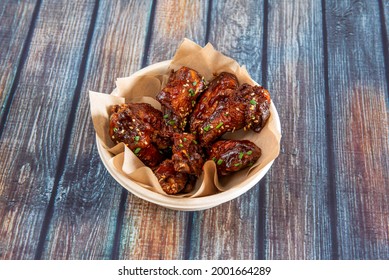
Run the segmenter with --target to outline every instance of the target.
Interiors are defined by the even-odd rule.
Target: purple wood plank
[[[258,184],[249,191],[238,198],[211,209],[195,213],[193,217],[191,243],[189,259],[256,259],[258,252],[258,218],[261,210],[258,203],[259,191]],[[238,61],[246,66],[253,79],[261,83],[262,76],[263,16],[263,6],[263,1],[213,1],[212,11],[210,24],[209,41],[214,45],[216,49]]]
[[[0,164],[0,259],[29,259],[34,258],[37,248],[42,225],[52,190],[62,146],[65,137],[66,121],[69,115],[85,43],[93,9],[94,1],[86,1],[79,5],[76,1],[44,1],[41,6],[25,62],[21,71],[19,82],[16,88],[0,143],[0,149],[2,157]]]
[[[90,115],[88,90],[110,93],[114,89],[116,78],[127,76],[139,69],[142,63],[143,49],[148,23],[148,16],[151,6],[151,1],[146,1],[140,4],[136,1],[102,1],[99,7],[84,80],[82,87],[80,101],[76,115],[64,171],[58,187],[58,194],[44,252],[42,258],[49,259],[110,259],[112,255],[121,192],[123,188],[108,174],[100,159],[96,148],[94,131]],[[127,231],[137,230],[132,225]],[[138,218],[143,217],[140,212]]]
[[[328,90],[330,99],[334,153],[334,170],[336,190],[338,252],[340,259],[387,259],[389,255],[389,159],[388,118],[387,109],[388,99],[383,50],[379,6],[377,1],[344,1],[337,3],[326,3],[326,22],[328,38],[328,76],[329,86]]]
[[[327,157],[328,144],[326,140],[325,87],[323,52],[322,11],[320,1],[269,1],[268,22],[268,69],[268,86],[280,116],[283,137],[281,147],[281,153],[270,171],[266,188],[266,205],[267,213],[266,218],[265,259],[332,259],[332,241],[329,208]]]

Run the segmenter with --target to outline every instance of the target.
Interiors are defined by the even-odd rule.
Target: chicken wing
[[[193,133],[197,133],[203,122],[207,120],[215,111],[220,101],[227,98],[231,94],[237,89],[239,85],[236,77],[234,74],[223,72],[218,75],[209,83],[208,87],[201,95],[198,101],[190,118],[190,131]]]
[[[173,160],[167,159],[160,164],[154,171],[155,174],[162,188],[166,193],[171,195],[176,194],[180,192],[189,192],[193,189],[195,181],[195,177],[186,173],[179,172],[175,170]]]
[[[209,159],[215,161],[217,169],[218,174],[223,176],[235,172],[252,165],[260,158],[261,154],[261,149],[252,142],[248,140],[219,140],[214,143],[211,147],[209,151]]]
[[[156,98],[162,105],[163,116],[167,126],[171,128],[170,131],[180,132],[184,131],[189,119],[189,117],[196,103],[196,100],[199,95],[205,88],[205,83],[204,78],[199,75],[199,73],[194,70],[187,67],[182,67],[175,72],[172,72],[166,85],[157,95]]]
[[[185,133],[175,133],[173,137],[174,143],[172,149],[173,154],[172,159],[174,163],[174,167],[176,171],[193,175],[200,176],[204,162],[203,158],[204,156],[202,149],[197,143],[196,138],[193,134]]]
[[[127,104],[115,105],[111,107],[110,114],[110,120],[109,135],[114,143],[118,143],[122,142],[137,155],[144,164],[150,167],[156,167],[164,158],[163,154],[158,149],[164,149],[169,144],[158,134],[162,126],[162,112],[145,103],[129,103]]]
[[[243,128],[247,129],[251,128],[254,132],[259,132],[265,124],[270,115],[269,107],[270,105],[270,96],[267,90],[260,86],[253,86],[246,84],[244,84],[236,90],[232,92],[229,92],[226,98],[220,100],[214,110],[207,119],[200,123],[197,130],[198,138],[202,146],[207,147],[226,132],[231,132]]]

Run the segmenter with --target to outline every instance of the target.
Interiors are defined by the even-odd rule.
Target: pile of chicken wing
[[[152,169],[158,179],[163,190],[168,194],[186,193],[193,190],[196,180],[201,175],[204,162],[212,159],[216,164],[217,171],[219,176],[224,176],[253,165],[261,155],[261,149],[248,140],[226,140],[221,138],[224,133],[242,129],[249,129],[259,133],[270,116],[270,96],[267,90],[260,86],[252,86],[248,84],[240,85],[235,75],[225,72],[215,75],[214,79],[207,84],[204,78],[196,71],[187,67],[182,67],[176,71],[172,71],[165,87],[157,94],[156,98],[161,104],[162,111],[157,110],[147,103],[129,103],[112,106],[110,112],[110,121],[109,134],[114,143],[123,142],[144,164]]]

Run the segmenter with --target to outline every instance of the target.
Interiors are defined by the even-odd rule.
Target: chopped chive
[[[198,144],[198,143],[196,140],[192,140],[192,141],[194,144]]]
[[[140,135],[139,137],[138,135],[134,137],[134,139],[136,142],[140,140]]]
[[[116,132],[118,131],[118,128],[114,127],[116,128],[113,128],[113,131]]]
[[[244,155],[243,151],[242,153],[241,151],[239,154],[239,159],[242,159]]]
[[[175,120],[169,120],[168,123],[170,125],[174,125],[175,124]]]
[[[220,159],[217,161],[217,165],[220,165],[224,162],[222,161],[224,160]]]
[[[210,125],[208,125],[204,127],[203,130],[207,132],[210,130]]]
[[[169,114],[165,114],[163,117],[165,119],[167,119],[169,116]]]
[[[142,148],[138,147],[134,150],[134,154],[138,154],[140,151],[141,149]]]
[[[241,165],[241,163],[235,163],[234,166],[237,167]]]
[[[216,127],[216,129],[218,129],[222,127],[223,126],[223,122],[220,122]]]
[[[250,104],[255,105],[258,103],[253,99],[251,101],[250,99]]]
[[[187,140],[187,138],[184,137],[183,140],[185,143]]]
[[[251,149],[250,151],[246,152],[247,155],[251,155],[252,153]]]
[[[192,101],[191,104],[192,102],[192,107],[194,107],[196,103],[193,99]]]
[[[180,142],[179,147],[183,147],[183,144],[181,143]]]
[[[216,157],[213,157],[212,159],[215,163],[216,161]]]
[[[190,94],[190,96],[194,96],[195,94],[195,93],[194,89],[191,88],[188,90]]]
[[[197,84],[197,81],[195,81],[191,84],[194,86],[198,85]]]

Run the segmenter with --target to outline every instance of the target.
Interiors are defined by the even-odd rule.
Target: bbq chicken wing
[[[168,159],[163,161],[154,172],[164,192],[170,195],[176,194],[180,192],[189,192],[194,188],[195,179],[193,176],[186,173],[179,172],[175,170],[173,160]]]
[[[241,85],[235,92],[230,92],[227,97],[219,101],[214,111],[210,114],[208,118],[199,125],[197,131],[198,138],[202,146],[206,147],[210,145],[226,132],[231,132],[243,128],[247,129],[251,128],[254,132],[259,132],[265,124],[270,115],[269,109],[270,103],[270,96],[267,90],[260,86],[253,86],[246,84]]]
[[[189,117],[196,103],[196,100],[199,95],[205,88],[205,81],[196,71],[187,67],[182,67],[175,72],[172,72],[166,85],[157,95],[156,98],[162,105],[163,117],[168,128],[166,132],[180,132],[184,131],[189,119]]]
[[[144,164],[150,167],[155,167],[165,158],[159,150],[160,149],[164,149],[170,144],[158,134],[162,126],[162,112],[145,103],[129,103],[127,104],[115,105],[111,107],[110,116],[110,120],[109,135],[114,143],[118,143],[122,142],[137,155]]]
[[[219,140],[214,143],[211,147],[209,151],[209,159],[215,161],[218,174],[223,176],[235,172],[252,165],[258,160],[261,155],[261,149],[252,142],[248,140]]]
[[[187,133],[175,133],[173,136],[173,141],[174,143],[172,149],[173,154],[172,159],[174,163],[174,167],[176,171],[193,175],[200,176],[204,162],[203,158],[204,156],[202,149],[198,144],[194,135]]]
[[[225,99],[237,89],[239,85],[238,81],[235,75],[227,72],[223,72],[218,75],[209,83],[208,87],[201,95],[198,101],[190,118],[190,131],[193,133],[197,133],[203,122],[207,120],[215,111],[218,106],[219,102]]]

